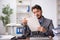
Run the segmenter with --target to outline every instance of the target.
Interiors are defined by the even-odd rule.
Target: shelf
[[[25,11],[21,11],[16,13],[22,14],[20,13],[25,14],[29,14],[31,12],[25,12],[27,11],[23,12]]]
[[[20,3],[16,5],[19,7],[22,6],[29,6],[31,4],[22,4]]]
[[[17,13],[17,15],[29,15],[31,13]]]
[[[28,7],[30,5],[17,5],[17,7]]]
[[[30,2],[32,0],[16,0],[18,1],[16,2],[21,1],[19,2],[24,1],[24,2],[29,1]]]
[[[31,14],[29,13],[17,13],[17,18],[19,16],[23,17],[21,16],[27,16]]]
[[[32,0],[17,0],[17,4],[16,7],[17,5],[17,10],[16,15],[17,13],[17,17],[16,20],[17,18],[17,23],[21,23],[21,19],[26,18],[24,17],[29,17],[30,15],[30,4],[31,6],[30,1]]]
[[[20,5],[22,6],[25,5],[30,5],[30,0],[22,0],[20,1],[21,2],[17,1],[17,5],[21,6]]]
[[[17,7],[17,13],[29,13],[30,11],[30,6],[26,6],[28,7],[24,6],[22,7],[21,5],[21,7]]]

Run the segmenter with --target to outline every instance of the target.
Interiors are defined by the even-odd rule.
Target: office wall
[[[57,26],[57,7],[56,3],[57,5],[56,0],[31,0],[31,6],[35,5],[36,4],[40,5],[42,7],[43,13],[43,14],[45,17],[53,20],[54,27],[56,28]]]

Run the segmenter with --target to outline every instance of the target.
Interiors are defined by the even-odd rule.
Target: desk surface
[[[9,40],[15,36],[9,35],[0,35],[0,40]],[[35,40],[46,39],[48,40],[50,38],[46,37],[31,37],[28,39],[33,40]],[[54,39],[52,40],[60,40],[60,36],[56,36],[52,38]]]
[[[31,37],[30,40],[49,40],[49,38],[47,37]]]
[[[0,35],[0,40],[5,39],[10,39],[14,37],[15,36],[9,35]]]

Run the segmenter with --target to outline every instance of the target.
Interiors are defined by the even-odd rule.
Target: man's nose
[[[37,16],[37,13],[33,14],[36,16]]]

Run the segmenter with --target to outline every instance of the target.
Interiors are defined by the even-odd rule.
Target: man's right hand
[[[22,21],[23,26],[24,25],[27,25],[27,21],[25,17]]]

